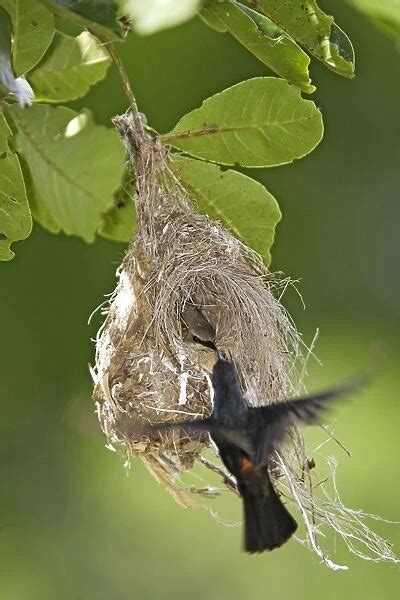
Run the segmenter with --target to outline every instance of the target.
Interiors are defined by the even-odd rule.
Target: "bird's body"
[[[296,529],[297,525],[279,498],[271,482],[266,464],[257,465],[259,423],[257,423],[257,409],[250,408],[244,398],[233,363],[218,358],[213,371],[214,406],[210,419],[219,424],[216,429],[212,428],[210,434],[219,451],[220,458],[228,470],[236,479],[238,490],[243,500],[244,524],[245,529],[244,542],[245,550],[249,552],[260,552],[266,549],[271,550],[282,545]]]
[[[150,429],[152,432],[178,427],[189,433],[208,431],[218,449],[221,460],[230,473],[235,477],[238,490],[243,500],[244,526],[245,531],[244,540],[245,550],[252,553],[277,548],[290,538],[297,528],[297,524],[279,497],[270,478],[268,465],[286,436],[290,427],[301,421],[311,424],[318,422],[320,415],[329,401],[353,389],[355,384],[348,385],[316,395],[277,403],[257,408],[249,407],[245,399],[236,370],[233,362],[223,359],[217,350],[217,360],[213,368],[212,381],[214,393],[212,414],[205,419],[175,423],[154,424]],[[213,343],[207,342],[208,346],[213,347]]]

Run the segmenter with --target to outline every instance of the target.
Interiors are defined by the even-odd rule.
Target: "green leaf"
[[[312,54],[333,71],[343,76],[351,78],[354,76],[355,65],[354,50],[348,37],[334,22],[333,17],[325,14],[318,6],[316,0],[290,0],[290,2],[279,0],[243,0],[255,10],[265,15],[306,48]]]
[[[30,105],[34,97],[33,91],[24,77],[20,77],[16,78],[14,74],[11,62],[11,22],[8,14],[0,5],[0,98],[11,93],[17,97],[18,101],[21,106]]]
[[[197,14],[201,4],[201,0],[124,0],[122,3],[124,13],[128,15],[132,20],[134,28],[139,34],[148,35],[163,29],[174,27],[188,20]]]
[[[110,58],[106,50],[100,45],[90,33],[84,32],[75,38],[57,32],[50,48],[43,60],[31,73],[29,78],[38,100],[57,102],[73,100],[85,95],[93,85],[104,78],[110,63]]]
[[[219,20],[221,26],[230,32],[234,37],[267,66],[278,74],[308,93],[315,91],[315,87],[311,84],[308,69],[310,60],[306,53],[298,46],[294,40],[273,23],[270,19],[233,0],[208,0],[202,12],[215,20]]]
[[[399,0],[348,0],[349,3],[366,16],[385,34],[396,39],[400,38],[400,4]]]
[[[11,17],[13,33],[13,60],[14,70],[17,76],[25,74],[37,64],[44,54],[51,42],[54,32],[54,19],[52,13],[38,0],[0,0],[0,4],[5,8]]]
[[[132,175],[126,170],[120,187],[113,195],[113,202],[111,208],[103,215],[103,223],[99,229],[98,233],[104,237],[111,240],[121,242],[128,242],[132,240],[136,225],[136,215],[134,199],[132,192]]]
[[[3,115],[4,114],[0,113],[0,260],[5,261],[10,260],[14,255],[10,248],[11,243],[15,241],[24,239],[29,236],[32,228],[32,220],[27,200],[24,182],[20,165],[17,155],[10,150],[8,143],[8,137],[12,134]]]
[[[274,78],[255,78],[235,85],[205,100],[201,107],[183,116],[174,129],[163,137],[164,141],[185,152],[202,159],[229,165],[251,167],[269,167],[288,163],[311,152],[322,138],[323,132],[322,116],[313,102],[302,98],[299,89],[290,85],[285,80]]]
[[[23,176],[28,199],[29,199],[29,205],[33,219],[41,225],[46,230],[54,234],[60,233],[61,229],[51,216],[37,189],[27,163],[23,156],[21,154],[19,158]]]
[[[72,22],[84,28],[88,28],[97,34],[104,36],[112,40],[119,40],[123,35],[121,26],[118,20],[118,3],[114,0],[40,0],[58,17]]]
[[[223,171],[216,165],[173,154],[171,167],[174,172],[197,205],[199,211],[214,219],[218,220],[239,239],[251,247],[263,257],[266,265],[270,263],[270,249],[274,241],[275,227],[282,217],[277,203],[273,196],[257,181],[234,170]]]
[[[53,222],[66,233],[79,236],[89,242],[93,240],[96,232],[102,221],[102,214],[107,208],[113,192],[119,185],[124,165],[124,151],[115,131],[95,124],[88,112],[77,113],[65,107],[54,108],[49,106],[37,105],[26,111],[13,107],[8,110],[18,133],[16,141],[18,150],[26,160],[31,171],[38,194]]]

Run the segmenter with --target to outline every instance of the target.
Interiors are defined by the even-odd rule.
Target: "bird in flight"
[[[269,472],[269,463],[274,454],[282,444],[291,427],[299,423],[316,424],[331,401],[351,391],[358,385],[354,382],[317,394],[255,408],[249,406],[245,399],[234,363],[222,357],[213,342],[201,340],[195,336],[195,341],[214,349],[217,355],[212,374],[212,384],[214,392],[212,412],[208,418],[171,423],[156,423],[148,426],[142,433],[149,434],[179,428],[189,435],[194,433],[208,432],[218,449],[221,460],[236,481],[238,490],[243,500],[244,526],[244,547],[247,552],[254,553],[278,548],[291,537],[297,528],[297,523],[280,498],[273,485]]]

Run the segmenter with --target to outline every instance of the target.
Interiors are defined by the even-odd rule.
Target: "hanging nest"
[[[299,390],[296,369],[300,356],[298,335],[289,317],[275,296],[277,290],[286,284],[273,278],[257,255],[216,222],[197,213],[190,199],[170,169],[170,157],[158,138],[151,137],[140,127],[135,127],[130,112],[113,120],[126,147],[136,188],[132,195],[136,204],[137,224],[136,234],[117,273],[118,284],[108,303],[106,318],[98,333],[96,343],[96,365],[92,372],[95,384],[94,393],[100,424],[110,443],[123,450],[127,457],[139,456],[151,472],[182,505],[194,505],[180,481],[181,474],[193,467],[196,461],[221,474],[228,488],[235,490],[235,481],[220,467],[202,454],[210,445],[208,434],[188,436],[178,428],[151,438],[137,437],[140,424],[205,417],[212,411],[212,389],[210,376],[215,358],[214,352],[194,342],[194,336],[208,335],[215,339],[217,347],[235,363],[248,403],[253,406],[277,402]],[[387,543],[366,528],[354,525],[354,519],[333,501],[318,502],[312,491],[312,474],[301,434],[294,430],[287,448],[277,458],[273,473],[283,494],[297,504],[305,522],[310,543],[319,556],[332,568],[340,568],[327,559],[316,541],[320,523],[327,523],[342,535],[352,550],[360,555],[354,543],[354,536],[343,532],[349,522],[356,530],[358,539],[376,560],[396,560]],[[189,489],[195,492],[213,493],[207,486],[203,490]]]

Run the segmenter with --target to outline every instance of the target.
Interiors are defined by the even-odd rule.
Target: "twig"
[[[143,124],[140,115],[135,97],[133,93],[125,67],[112,42],[99,34],[89,30],[92,35],[97,39],[102,46],[104,46],[110,57],[117,69],[122,85],[122,87],[129,101],[130,107],[135,128],[141,133],[143,133]]]
[[[313,549],[326,565],[333,570],[347,570],[348,566],[333,563],[324,553],[320,547],[316,539],[316,530],[314,524],[310,523],[308,516],[302,501],[297,493],[293,480],[289,473],[284,461],[280,455],[278,455],[280,465],[285,475],[293,496],[298,506],[303,518],[307,531],[309,540]]]
[[[329,437],[331,439],[346,453],[349,458],[351,458],[351,454],[349,450],[333,435],[333,431],[335,427],[335,423],[334,423],[331,431],[329,431],[327,427],[321,424],[319,426]],[[320,449],[322,446],[322,444],[316,448],[316,451]]]
[[[203,455],[199,455],[198,460],[207,468],[221,476],[224,483],[234,492],[239,495],[237,487],[235,482],[233,478],[228,475],[224,470],[213,463],[203,456]]]

